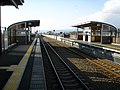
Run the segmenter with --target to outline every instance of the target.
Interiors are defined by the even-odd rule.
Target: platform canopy
[[[94,21],[89,21],[87,22],[75,25],[71,26],[74,27],[78,28],[77,29],[77,33],[81,33],[77,35],[79,35],[80,37],[80,34],[83,39],[83,41],[94,42],[100,42],[105,44],[106,43],[115,43],[116,41],[117,32],[117,28],[114,26],[110,24],[102,22]],[[82,29],[82,32],[79,32],[79,27],[81,31]]]
[[[27,20],[29,21],[24,21],[15,23],[9,26],[8,29],[8,30],[12,28],[19,28],[17,29],[24,28],[33,27],[40,26],[40,20]]]
[[[24,1],[25,0],[0,0],[0,55],[2,55],[2,47],[1,34],[1,6],[16,6],[14,7],[18,8],[18,5],[23,5]]]
[[[118,29],[114,26],[110,24],[102,22],[94,21],[87,21],[89,22],[80,23],[82,24],[73,25],[72,27],[82,28],[82,29],[86,27],[90,27],[94,29],[99,28],[103,27],[102,26],[102,25],[111,26],[111,27],[115,29],[113,30],[117,30]]]
[[[23,5],[24,1],[25,0],[0,0],[0,6],[16,6],[14,7],[18,8],[18,5]]]

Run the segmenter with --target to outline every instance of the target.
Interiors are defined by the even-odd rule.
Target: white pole
[[[78,27],[77,29],[77,41],[78,39]]]
[[[27,44],[27,36],[26,25],[26,21],[25,23],[25,44]]]
[[[31,36],[30,38],[31,35],[30,30],[31,32],[31,27],[29,27],[28,35],[29,39],[28,37],[30,43],[31,38],[30,40]]]
[[[101,45],[102,43],[102,39],[103,39],[102,35],[103,25],[102,23],[101,30]]]

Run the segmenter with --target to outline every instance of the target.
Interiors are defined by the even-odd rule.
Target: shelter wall
[[[116,43],[119,44],[120,44],[120,38],[116,38]],[[115,39],[115,38],[114,37],[114,39]]]
[[[75,35],[70,35],[70,38],[75,39],[77,39],[77,36]]]
[[[20,44],[25,44],[25,36],[16,36],[17,43]]]
[[[113,40],[111,36],[102,36],[102,43],[107,44],[109,44],[113,42]]]
[[[70,35],[70,38],[73,39],[83,40],[83,35],[78,35],[78,38],[77,35]]]
[[[78,40],[83,40],[83,35],[78,35]]]
[[[100,42],[101,41],[101,37],[99,36],[92,36],[92,40],[91,38],[92,42]]]

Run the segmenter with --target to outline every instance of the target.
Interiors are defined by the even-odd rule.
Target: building
[[[1,29],[1,6],[15,6],[17,9],[19,5],[23,5],[24,1],[25,0],[0,0],[0,55],[2,55],[2,42]]]
[[[31,42],[33,34],[32,36],[31,31],[32,31],[31,27],[35,27],[40,25],[40,20],[27,20],[29,21],[24,21],[15,23],[13,24],[8,27],[8,45],[12,44],[12,43],[27,44],[30,42]]]
[[[77,37],[76,39],[77,39],[89,42],[98,42],[106,44],[111,43],[116,43],[117,42],[116,37],[117,39],[117,28],[114,26],[113,25],[101,22],[93,21],[91,21],[83,23],[76,25],[72,26],[77,28],[77,35],[76,33]],[[80,29],[80,34],[79,32]],[[82,33],[81,31],[82,29]]]

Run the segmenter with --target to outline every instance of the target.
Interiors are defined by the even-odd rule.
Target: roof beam
[[[11,0],[13,4],[17,9],[18,7],[18,6],[16,2],[14,1],[16,0]]]
[[[23,5],[24,1],[25,0],[0,0],[0,5],[3,6],[16,6],[14,7],[18,8],[18,5]]]

